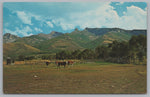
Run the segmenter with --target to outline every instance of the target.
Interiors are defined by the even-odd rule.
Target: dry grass
[[[42,94],[53,93],[53,94],[57,93],[61,94],[68,93],[74,93],[78,94],[83,93],[93,93],[91,94],[100,93],[104,93],[102,94],[109,93],[140,93],[146,93],[146,74],[147,76],[146,66],[139,65],[139,66],[124,64],[126,65],[120,64],[113,65],[109,63],[109,64],[105,65],[99,65],[103,63],[99,63],[91,62],[92,63],[80,64],[76,64],[72,67],[68,67],[64,68],[62,66],[59,70],[55,65],[56,64],[52,64],[47,67],[45,64],[41,65],[37,64],[38,65],[4,65],[4,69],[3,86],[4,93],[11,94],[21,93],[26,94],[35,93]]]

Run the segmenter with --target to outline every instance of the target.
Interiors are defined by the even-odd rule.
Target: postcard
[[[147,93],[147,2],[4,2],[3,5],[3,90],[4,94],[143,94]]]

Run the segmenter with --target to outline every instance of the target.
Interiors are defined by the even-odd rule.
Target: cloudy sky
[[[68,33],[72,31],[76,28],[80,30],[82,30],[87,27],[92,28],[103,28],[103,27],[107,28],[111,28],[116,27],[130,30],[133,29],[147,29],[147,4],[144,2],[6,2],[4,3],[3,4],[3,34],[8,33],[9,33],[20,36],[20,37],[33,35],[36,34],[40,33],[44,33],[48,34],[52,31],[56,31],[65,33],[68,32]]]

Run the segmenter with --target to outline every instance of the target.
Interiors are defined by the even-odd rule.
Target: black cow
[[[7,57],[7,64],[6,62],[7,65],[11,64],[11,58],[9,57]]]
[[[67,63],[68,62],[55,62],[57,65],[57,67],[64,66],[64,69],[65,67]]]
[[[50,63],[51,62],[46,62],[47,67]]]

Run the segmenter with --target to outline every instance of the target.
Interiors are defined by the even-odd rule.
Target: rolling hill
[[[34,54],[40,52],[40,50],[29,45],[21,43],[7,43],[3,44],[3,55],[4,59],[8,57],[8,56],[13,58],[20,55],[29,55]]]
[[[41,43],[43,41],[49,40],[58,36],[63,35],[61,34],[63,33],[59,32],[52,31],[51,33],[47,34],[45,34],[41,33],[37,35],[33,35],[26,37],[20,38],[15,40],[14,42],[24,43],[29,45],[34,46],[37,44]]]
[[[108,45],[106,44],[111,43],[115,40],[122,41],[128,41],[133,35],[137,35],[142,34],[146,35],[146,30],[126,30],[118,28],[87,28],[81,31],[80,31],[77,29],[76,28],[73,32],[64,34],[58,37],[54,38],[50,40],[44,41],[39,44],[38,43],[35,47],[42,50],[46,50],[53,51],[57,49],[57,51],[66,49],[67,50],[83,49],[88,48],[93,49],[99,45]],[[74,47],[72,46],[73,44],[74,46]]]
[[[99,45],[108,45],[106,44],[111,43],[115,40],[122,41],[127,41],[134,35],[138,35],[140,34],[147,35],[147,31],[145,30],[126,30],[118,28],[85,28],[85,29],[81,31],[77,29],[70,33],[65,33],[65,34],[58,32],[56,32],[54,31],[49,34],[42,34],[34,35],[26,37],[22,37],[22,38],[16,36],[10,35],[8,35],[14,37],[14,39],[7,37],[5,37],[7,35],[4,35],[4,41],[5,40],[9,41],[11,43],[4,42],[4,53],[7,57],[9,54],[9,53],[14,55],[21,54],[29,54],[36,53],[40,52],[55,53],[62,50],[75,50],[79,49],[82,50],[88,48],[93,49]]]
[[[35,45],[35,47],[43,51],[56,52],[62,50],[70,50],[83,49],[81,46],[74,41],[72,39],[69,35],[68,37],[68,34],[64,34],[60,36],[49,40],[44,41],[39,44]]]

